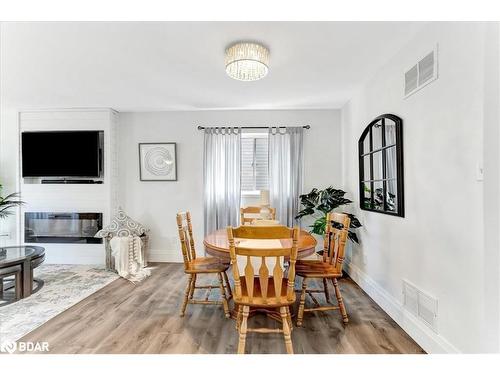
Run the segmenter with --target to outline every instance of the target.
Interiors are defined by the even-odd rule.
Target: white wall
[[[489,23],[486,28],[484,71],[484,120],[484,148],[483,152],[484,168],[484,240],[485,250],[483,260],[484,267],[483,276],[484,286],[483,293],[485,304],[484,315],[481,319],[483,323],[482,336],[485,349],[499,352],[500,348],[500,221],[500,201],[499,197],[500,185],[500,58],[500,27],[498,23]]]
[[[299,126],[309,124],[312,128],[305,132],[304,152],[306,168],[304,189],[307,191],[314,187],[322,187],[330,185],[340,186],[341,175],[340,134],[340,112],[333,110],[302,111],[208,111],[120,113],[119,172],[119,201],[122,206],[131,216],[151,229],[151,254],[153,260],[164,261],[181,261],[181,257],[175,220],[175,215],[177,211],[189,210],[192,214],[195,234],[198,240],[198,251],[202,252],[203,220],[203,132],[196,129],[198,125],[209,126],[263,126],[276,125]],[[139,142],[177,142],[178,182],[139,182],[138,147]]]
[[[0,183],[3,187],[3,195],[5,195],[18,191],[18,172],[19,168],[18,159],[18,112],[13,109],[7,109],[0,106]],[[0,221],[0,233],[9,236],[0,238],[0,245],[3,246],[17,243],[17,233],[19,229],[19,221],[14,215]],[[0,100],[2,99],[0,94]]]
[[[499,349],[493,344],[486,344],[483,339],[482,323],[489,305],[495,305],[497,301],[486,301],[483,294],[485,285],[483,280],[484,264],[489,261],[484,256],[483,217],[483,183],[476,179],[477,166],[482,163],[483,153],[484,58],[485,26],[479,23],[435,23],[429,25],[381,69],[369,83],[342,109],[343,151],[343,185],[358,200],[358,174],[357,143],[363,129],[375,116],[385,113],[394,113],[403,119],[404,150],[405,206],[406,218],[400,218],[356,209],[364,228],[360,229],[361,246],[353,247],[347,256],[348,269],[351,276],[429,352],[451,351],[474,352]],[[401,309],[403,278],[408,280],[424,291],[438,298],[438,335],[415,320]],[[403,72],[434,47],[439,42],[439,79],[408,98],[403,100]],[[489,327],[498,336],[497,322],[489,321]]]

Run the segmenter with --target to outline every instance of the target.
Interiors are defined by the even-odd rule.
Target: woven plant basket
[[[112,237],[107,237],[103,239],[105,243],[106,263],[106,270],[108,270],[116,272],[115,267],[115,262],[111,252],[111,248],[110,241]],[[146,266],[148,265],[149,245],[149,236],[143,234],[140,236],[141,242],[141,250],[145,265]]]

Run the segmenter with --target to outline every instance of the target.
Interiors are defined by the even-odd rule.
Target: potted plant
[[[19,198],[19,193],[12,193],[4,197],[2,195],[2,185],[0,185],[0,219],[2,219],[8,216],[13,213],[10,211],[10,209],[21,205],[25,203],[17,198]]]
[[[310,216],[316,221],[309,227],[313,228],[309,232],[319,235],[324,235],[326,226],[326,215],[330,212],[341,206],[349,204],[353,202],[343,196],[347,193],[342,190],[331,187],[321,190],[314,188],[307,194],[300,195],[300,202],[303,208],[302,210],[298,212],[296,219],[308,216]],[[350,227],[348,234],[348,238],[355,243],[359,243],[356,233],[352,230],[362,226],[358,219],[353,214],[345,213],[351,218]]]

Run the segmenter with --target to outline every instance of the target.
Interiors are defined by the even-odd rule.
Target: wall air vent
[[[418,65],[415,65],[409,70],[405,73],[405,96],[407,96],[414,92],[415,92],[418,87]]]
[[[406,98],[419,90],[431,82],[438,78],[437,52],[438,50],[436,45],[435,49],[427,54],[405,72],[404,98]]]
[[[418,319],[424,323],[435,332],[437,332],[437,313],[438,303],[437,299],[425,293],[407,281],[403,279],[403,307]]]

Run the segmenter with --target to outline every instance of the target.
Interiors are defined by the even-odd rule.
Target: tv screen
[[[49,132],[22,132],[22,177],[100,177],[99,131],[53,131]]]

